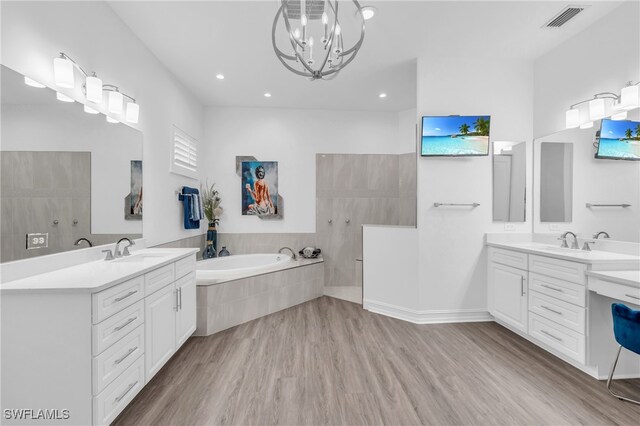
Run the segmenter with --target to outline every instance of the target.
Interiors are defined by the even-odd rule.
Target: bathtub
[[[291,256],[284,254],[248,254],[246,255],[235,255],[224,257],[213,258],[197,262],[196,267],[196,281],[201,282],[232,279],[236,279],[278,269],[288,262],[292,261]]]

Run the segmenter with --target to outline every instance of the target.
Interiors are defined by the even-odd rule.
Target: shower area
[[[357,303],[362,303],[362,225],[379,225],[416,226],[416,174],[417,158],[415,152],[402,154],[316,154],[316,223],[317,243],[322,250],[324,261],[324,294]]]

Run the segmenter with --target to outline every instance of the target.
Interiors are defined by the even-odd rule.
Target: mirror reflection
[[[26,86],[24,76],[3,66],[1,71],[2,85],[1,101],[2,145],[0,153],[2,181],[0,204],[2,216],[2,246],[0,252],[0,261],[5,262],[97,245],[112,243],[121,237],[140,238],[142,234],[142,133],[121,123],[107,123],[103,114],[87,114],[80,103],[57,101],[55,90]]]
[[[541,222],[571,222],[572,218],[572,203],[573,197],[572,192],[573,188],[572,184],[573,176],[573,144],[569,143],[552,143],[546,142],[541,144],[540,151],[540,218]]]
[[[506,142],[495,141],[494,145],[493,166],[493,221],[502,222],[525,222],[526,218],[526,142]]]

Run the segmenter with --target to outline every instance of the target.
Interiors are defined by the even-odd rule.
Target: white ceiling
[[[367,22],[365,42],[358,56],[335,80],[311,82],[286,70],[275,56],[271,44],[271,26],[280,1],[119,1],[109,2],[110,6],[153,53],[205,106],[236,106],[398,111],[415,107],[416,97],[415,57],[454,56],[532,60],[576,34],[621,4],[617,1],[581,1],[577,3],[591,5],[586,10],[560,29],[541,29],[543,25],[571,1],[500,1],[496,2],[420,1],[364,1],[378,9],[376,16]],[[356,29],[344,28],[345,37],[354,35]],[[220,81],[215,78],[216,73],[223,73],[226,78]],[[377,97],[381,91],[389,96],[383,100]],[[341,7],[347,8],[347,0],[341,0]],[[264,98],[265,91],[273,94],[271,98]]]

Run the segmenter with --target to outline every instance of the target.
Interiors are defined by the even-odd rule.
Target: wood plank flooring
[[[640,424],[640,406],[622,402],[608,395],[604,382],[597,381],[495,323],[415,325],[364,311],[359,305],[327,297],[323,297],[208,337],[192,337],[115,421],[117,425],[386,425],[559,424]],[[640,380],[617,381],[618,390],[640,397]]]

